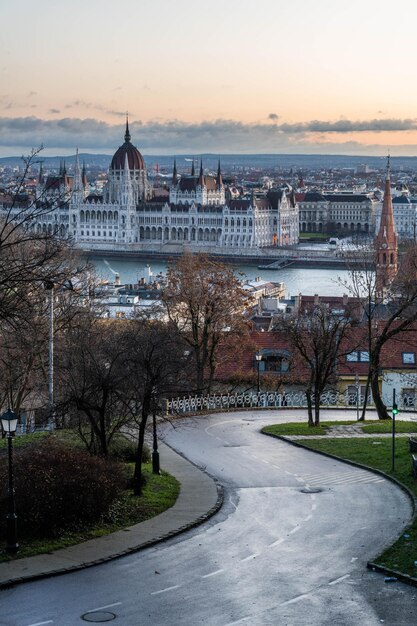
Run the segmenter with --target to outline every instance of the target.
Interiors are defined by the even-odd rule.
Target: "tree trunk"
[[[364,400],[363,404],[361,418],[360,416],[359,421],[365,421],[365,416],[367,407],[368,397],[370,385],[370,372],[369,370],[366,383]],[[358,390],[360,394],[360,385]]]
[[[312,405],[311,390],[307,390],[306,393],[307,402],[308,414],[308,425],[310,426],[314,426],[313,414]]]
[[[142,496],[142,489],[144,484],[144,480],[142,472],[142,461],[143,455],[144,439],[147,417],[145,418],[142,414],[142,418],[139,425],[139,433],[137,449],[136,451],[135,466],[133,481],[133,494],[136,496]]]
[[[319,426],[320,422],[320,394],[315,394],[314,405],[314,424],[315,426]]]
[[[379,419],[391,419],[385,405],[382,400],[379,385],[378,369],[372,367],[370,371],[371,385],[372,393],[377,413]]]

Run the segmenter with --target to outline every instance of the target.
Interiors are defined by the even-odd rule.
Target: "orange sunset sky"
[[[47,155],[73,153],[76,146],[83,151],[111,153],[122,140],[125,113],[128,109],[133,142],[146,154],[169,154],[194,152],[386,154],[388,146],[393,155],[417,155],[417,83],[415,75],[417,5],[410,0],[398,0],[395,4],[386,0],[350,0],[344,3],[333,0],[249,0],[213,0],[209,2],[182,0],[73,0],[67,4],[50,0],[2,0],[0,10],[2,29],[0,44],[0,156],[18,154],[43,143]]]

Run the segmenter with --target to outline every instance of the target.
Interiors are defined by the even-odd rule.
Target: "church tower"
[[[394,279],[398,270],[398,237],[395,231],[391,192],[390,173],[390,158],[388,157],[384,196],[379,230],[375,239],[376,263],[376,291],[377,295],[383,295],[384,291]]]

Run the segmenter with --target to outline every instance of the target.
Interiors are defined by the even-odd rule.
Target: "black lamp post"
[[[262,359],[262,354],[258,353],[254,356],[257,362],[257,405],[259,406],[260,383],[260,363]]]
[[[13,436],[17,427],[17,417],[13,411],[9,409],[1,416],[2,427],[6,435],[8,442],[8,476],[9,480],[8,487],[8,512],[6,518],[6,551],[11,554],[16,553],[19,549],[19,545],[17,541],[17,516],[16,514],[13,479],[13,451],[12,446]]]
[[[153,474],[160,475],[160,466],[158,446],[157,435],[156,415],[157,411],[156,403],[155,392],[153,392],[152,397],[153,402],[152,403],[153,432],[153,440],[152,463],[152,470]]]

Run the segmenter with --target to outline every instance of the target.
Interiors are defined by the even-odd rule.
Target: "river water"
[[[305,295],[343,295],[347,290],[340,284],[340,280],[348,280],[349,271],[340,269],[294,268],[286,268],[278,270],[262,270],[255,264],[236,265],[236,271],[245,275],[250,280],[254,280],[257,276],[264,280],[284,282],[287,297],[301,293]],[[98,276],[103,279],[113,280],[115,273],[119,274],[122,283],[135,284],[145,273],[145,269],[148,264],[154,274],[166,272],[167,263],[150,259],[138,258],[116,258],[90,257],[96,268]]]

